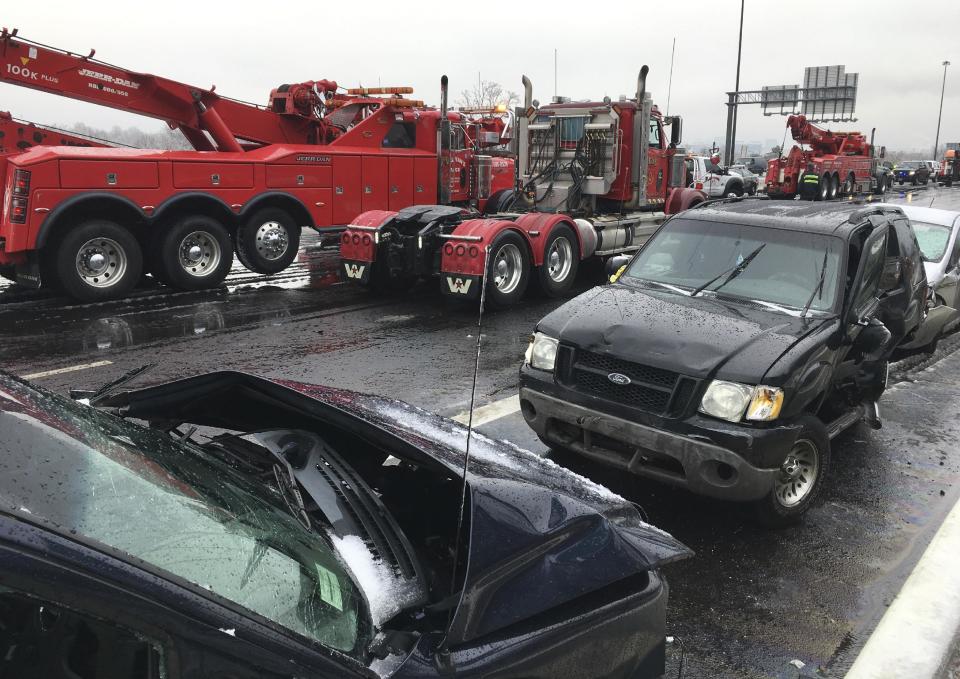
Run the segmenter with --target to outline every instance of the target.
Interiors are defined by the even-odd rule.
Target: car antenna
[[[480,362],[482,342],[482,324],[486,298],[488,262],[491,247],[487,245],[484,250],[484,263],[477,325],[476,352],[468,414],[466,444],[463,464],[461,497],[455,542],[451,581],[451,592],[455,594],[457,585],[457,566],[461,549],[462,535],[467,497],[467,477],[473,428],[474,409],[477,383]],[[449,650],[447,646],[447,640],[446,635],[438,647],[437,658],[438,662],[449,668]],[[448,612],[447,626],[448,630],[457,606],[451,605]]]

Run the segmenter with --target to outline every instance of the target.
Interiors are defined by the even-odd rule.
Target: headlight
[[[755,389],[746,413],[746,419],[756,421],[770,421],[776,419],[779,415],[783,403],[784,395],[782,389],[763,385],[759,385]]]
[[[558,345],[558,341],[537,331],[533,336],[525,356],[526,362],[534,368],[549,371],[554,371]]]
[[[914,175],[915,173],[915,171],[910,171],[909,173],[910,175]]]
[[[757,387],[714,379],[709,385],[702,399],[699,410],[708,415],[738,423],[746,414],[746,419],[754,421],[769,421],[778,418],[783,402],[783,393],[781,389],[762,385]]]

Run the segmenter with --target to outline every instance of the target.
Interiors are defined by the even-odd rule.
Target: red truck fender
[[[533,250],[529,235],[517,227],[516,222],[491,218],[465,220],[447,237],[441,251],[440,273],[463,274],[474,276],[483,276],[484,249],[492,244],[500,233],[506,230],[515,231],[523,237],[532,255]]]
[[[348,225],[340,237],[340,260],[347,278],[355,279],[362,283],[367,283],[370,279],[372,264],[376,259],[380,229],[399,213],[395,211],[383,210],[372,210],[360,214]]]
[[[673,189],[670,193],[664,206],[664,212],[668,215],[672,215],[691,208],[707,200],[707,195],[703,191],[696,189],[683,187]]]

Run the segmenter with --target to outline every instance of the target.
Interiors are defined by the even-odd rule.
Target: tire
[[[560,297],[569,292],[576,278],[579,266],[580,256],[579,243],[572,229],[568,226],[562,224],[554,227],[544,246],[544,262],[538,269],[538,280],[541,291],[549,297]]]
[[[0,267],[0,277],[16,283],[16,267],[11,265],[4,265]]]
[[[238,229],[236,235],[236,254],[245,267],[255,272],[263,274],[272,274],[280,272],[292,263],[296,256],[299,246],[301,229],[288,212],[278,208],[263,208],[252,214]]]
[[[849,174],[846,179],[843,185],[843,195],[850,196],[854,194],[855,178],[853,174]]]
[[[814,200],[823,201],[828,200],[829,198],[832,181],[829,175],[824,175],[820,177],[818,185],[818,190]]]
[[[83,222],[67,232],[55,247],[53,263],[57,282],[65,293],[83,302],[94,302],[118,298],[130,292],[141,278],[143,260],[141,249],[136,239],[130,232],[114,222],[98,219]]]
[[[512,189],[504,189],[493,194],[484,206],[483,214],[488,215],[507,211],[508,208],[511,207],[515,197],[515,191]]]
[[[830,175],[830,193],[829,200],[833,200],[837,198],[840,192],[840,183],[838,175]]]
[[[505,309],[517,304],[523,296],[529,283],[531,272],[530,258],[526,243],[520,235],[513,231],[508,230],[501,233],[493,242],[487,267],[486,283],[487,287],[486,302],[491,309]]]
[[[164,229],[159,239],[157,268],[161,279],[173,287],[183,290],[196,290],[216,287],[223,281],[232,266],[233,256],[233,244],[225,227],[213,218],[200,215],[188,215],[180,218]]]
[[[769,527],[780,527],[797,523],[812,505],[821,491],[824,479],[829,470],[830,458],[830,443],[825,427],[821,421],[815,417],[807,415],[800,418],[801,430],[793,447],[785,460],[773,488],[767,496],[755,502],[753,506],[756,520]],[[793,474],[788,480],[786,472],[788,466]]]
[[[725,196],[728,197],[732,196],[735,197],[742,197],[744,194],[744,190],[742,184],[738,182],[734,182],[730,188],[725,192]]]

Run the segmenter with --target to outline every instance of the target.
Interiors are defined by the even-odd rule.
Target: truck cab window
[[[661,148],[661,139],[660,126],[656,120],[650,120],[649,125],[649,139],[648,139],[650,148]]]
[[[165,667],[161,644],[146,639],[141,635],[111,622],[0,586],[0,676],[21,679],[157,679],[168,674]]]
[[[381,144],[383,148],[414,148],[416,144],[416,127],[414,123],[410,122],[396,121],[388,131]]]

